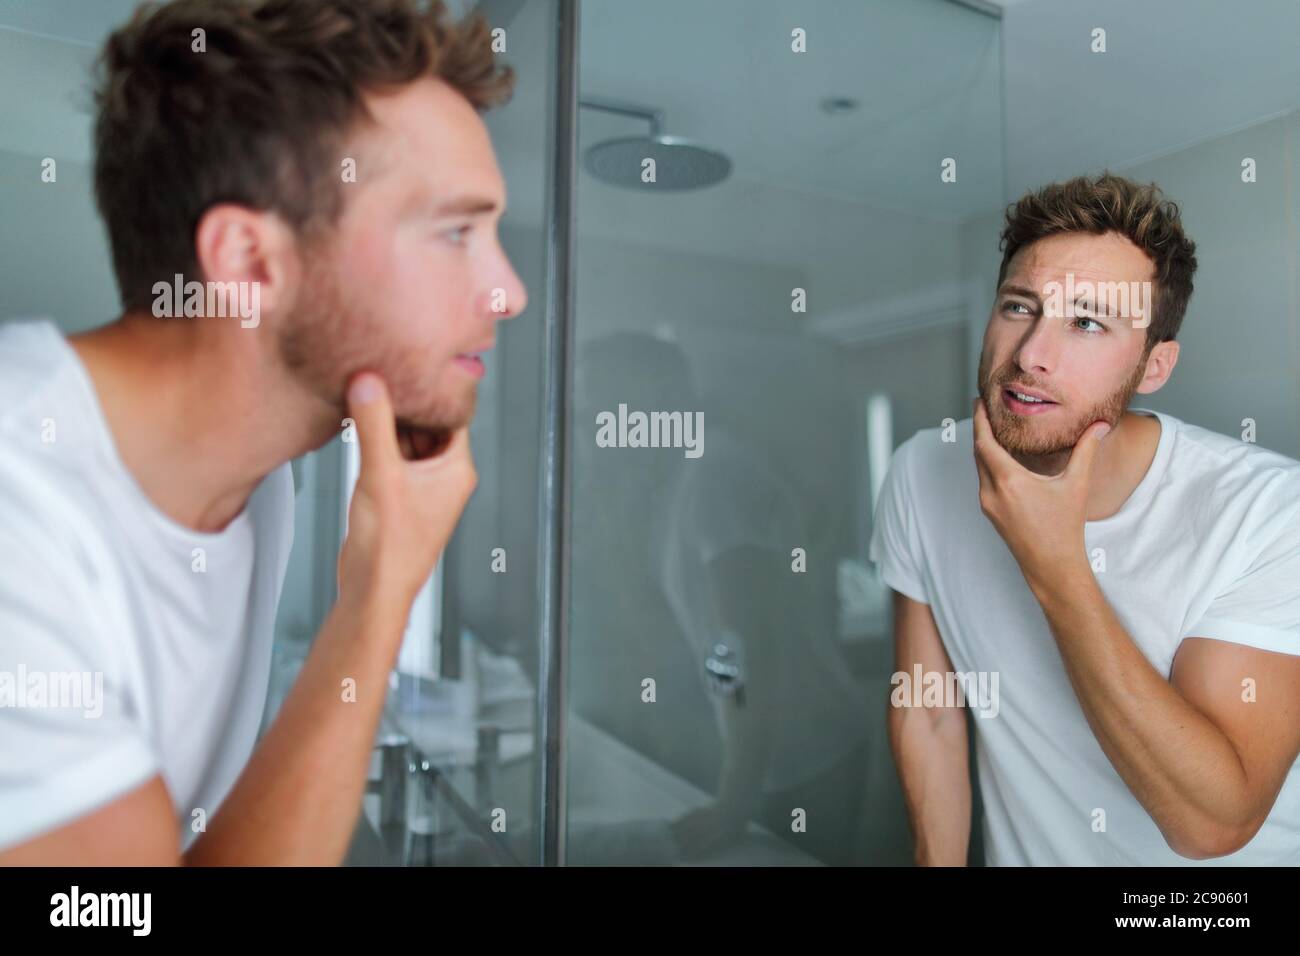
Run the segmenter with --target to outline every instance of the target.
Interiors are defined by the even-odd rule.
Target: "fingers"
[[[470,463],[468,424],[450,432],[414,427],[397,421],[386,385],[380,376],[369,371],[357,373],[349,384],[347,392],[348,414],[355,421],[361,449],[361,476],[389,471],[407,463],[445,467],[451,462]]]
[[[360,441],[361,459],[359,482],[366,482],[368,475],[380,476],[399,466],[402,456],[398,443],[392,406],[385,383],[376,373],[362,372],[352,378],[347,391],[348,412],[355,422]]]
[[[1074,447],[1066,467],[1065,473],[1067,478],[1079,478],[1086,479],[1090,476],[1101,441],[1110,430],[1111,426],[1106,421],[1098,421],[1089,426]]]
[[[471,490],[477,483],[477,473],[472,457],[469,436],[469,426],[465,425],[454,430],[444,449],[436,455],[412,463],[412,476],[421,479],[433,480],[440,484],[450,481],[458,488],[463,482]]]
[[[982,398],[977,397],[974,401],[972,418],[973,424],[973,443],[976,462],[981,478],[985,480],[991,480],[995,468],[1003,467],[1006,461],[1014,461],[996,439],[992,432],[987,413],[987,409]]]
[[[986,408],[982,398],[976,397],[973,402],[972,419],[974,444],[978,456],[981,444],[992,437]]]

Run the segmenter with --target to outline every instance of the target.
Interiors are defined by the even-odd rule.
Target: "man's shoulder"
[[[103,509],[83,478],[60,466],[59,460],[23,443],[0,448],[0,632],[0,642],[8,652],[35,655],[74,653],[97,669],[112,672],[117,645],[103,636],[121,632],[121,604],[110,597],[121,590],[120,551],[105,532]]]
[[[1163,419],[1176,429],[1170,464],[1171,480],[1194,486],[1204,495],[1222,499],[1244,500],[1273,499],[1280,505],[1300,504],[1300,461],[1258,444],[1253,427],[1248,421],[1240,436],[1227,435],[1165,415]]]
[[[914,483],[927,478],[944,483],[960,480],[974,473],[973,444],[973,421],[969,418],[958,420],[948,418],[937,426],[917,431],[896,449],[891,467],[897,467]]]
[[[61,330],[49,319],[0,321],[0,534],[6,547],[28,558],[27,569],[32,573],[57,574],[64,578],[85,576],[87,554],[112,549],[101,532],[105,515],[102,489],[107,477],[100,444],[99,422],[77,377],[77,366]],[[21,563],[6,566],[10,576],[20,573]]]
[[[89,478],[66,459],[27,440],[4,443],[0,450],[0,546],[27,557],[47,570],[54,567],[76,572],[81,563],[67,561],[94,548],[108,549],[108,543],[97,533],[103,518],[94,489],[88,486]],[[9,566],[10,574],[17,570],[17,566]]]
[[[98,511],[98,489],[105,478],[99,452],[98,418],[89,412],[61,344],[61,333],[49,322],[0,322],[0,531],[14,532],[30,525],[44,528],[48,538],[56,527],[93,523]]]
[[[66,360],[66,346],[61,331],[49,319],[11,319],[0,321],[0,395],[5,401],[0,407],[0,423],[12,416],[12,409],[48,387],[52,377],[60,371]]]

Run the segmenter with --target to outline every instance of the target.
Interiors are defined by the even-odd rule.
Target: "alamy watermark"
[[[999,672],[960,672],[924,671],[920,663],[913,665],[912,672],[900,671],[892,674],[890,704],[895,707],[951,708],[966,705],[968,701],[981,718],[995,718],[1000,709],[999,698]]]
[[[596,445],[601,448],[684,448],[685,458],[700,458],[704,451],[704,412],[628,411],[628,406],[620,402],[617,413],[603,410],[596,415],[597,432]]]
[[[86,671],[56,671],[28,670],[25,664],[20,663],[15,672],[0,670],[0,708],[81,710],[85,719],[97,719],[103,714],[103,673]]]
[[[1089,280],[1075,280],[1073,272],[1067,272],[1065,283],[1053,281],[1045,283],[1043,290],[1043,313],[1050,318],[1096,318],[1109,317],[1132,321],[1133,329],[1143,329],[1149,326],[1152,312],[1152,283],[1148,281],[1118,281],[1096,282]]]
[[[260,323],[260,282],[213,282],[185,281],[183,274],[177,273],[171,283],[164,281],[155,283],[152,290],[155,297],[152,308],[154,317],[191,317],[240,318],[242,328],[256,328]]]
[[[68,893],[55,893],[51,898],[50,925],[56,927],[130,927],[133,936],[149,936],[151,931],[151,892],[98,893],[81,891],[78,885],[72,885]]]

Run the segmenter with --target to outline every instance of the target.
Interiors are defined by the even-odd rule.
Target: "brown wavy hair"
[[[97,63],[94,183],[97,204],[106,226],[123,305],[127,310],[148,308],[154,283],[178,274],[199,276],[193,237],[202,214],[215,203],[229,202],[281,214],[303,240],[336,223],[343,206],[341,166],[345,144],[358,127],[372,121],[362,94],[392,90],[424,77],[436,77],[448,83],[481,112],[510,98],[514,73],[494,62],[489,25],[479,16],[450,24],[442,0],[419,5],[415,0],[174,0],[141,4],[130,22],[110,35]],[[200,29],[206,49],[196,53]]]
[[[1057,233],[1082,232],[1099,235],[1114,231],[1124,236],[1145,252],[1155,265],[1155,288],[1153,292],[1153,315],[1147,330],[1147,347],[1176,338],[1193,290],[1192,279],[1197,267],[1195,244],[1184,233],[1177,204],[1165,198],[1156,184],[1143,184],[1107,172],[1095,177],[1078,177],[1030,192],[1007,208],[999,248],[1004,252],[997,282],[1000,288],[1015,252],[1037,240]]]

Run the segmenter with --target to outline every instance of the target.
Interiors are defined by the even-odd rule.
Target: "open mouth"
[[[485,373],[484,355],[493,348],[494,342],[479,348],[459,354],[454,358],[454,364],[475,378],[481,378]]]
[[[456,356],[454,361],[457,366],[477,378],[481,378],[485,373],[485,365],[482,358],[479,354],[465,354]]]
[[[1038,395],[1025,392],[1005,386],[1002,391],[1004,405],[1012,412],[1019,415],[1034,415],[1044,413],[1056,407],[1058,403]]]

